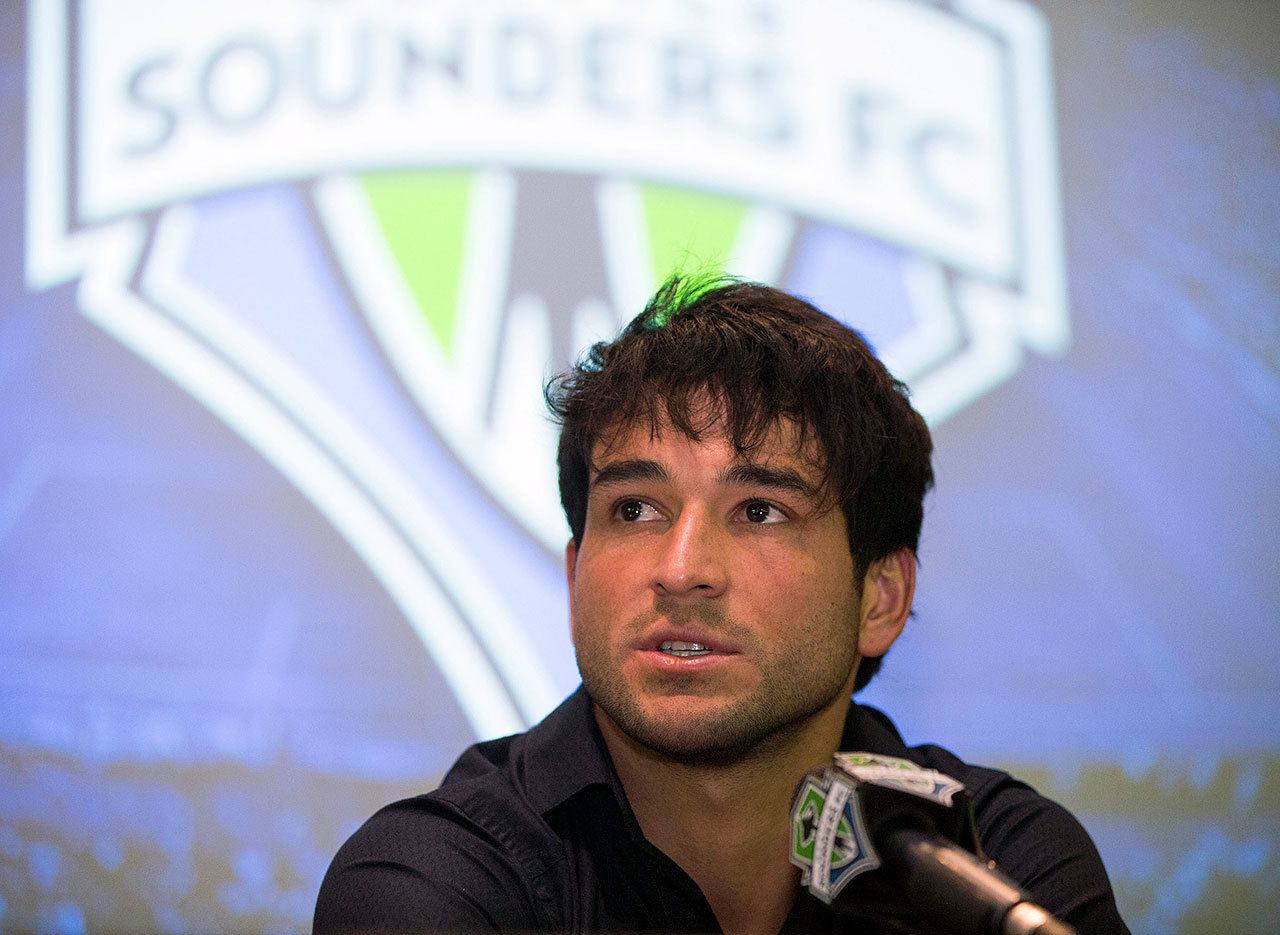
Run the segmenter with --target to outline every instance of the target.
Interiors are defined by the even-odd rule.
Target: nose
[[[677,519],[662,537],[654,569],[653,587],[658,594],[665,597],[714,598],[723,593],[727,580],[727,569],[724,532],[708,512],[696,506],[689,506],[682,510]]]

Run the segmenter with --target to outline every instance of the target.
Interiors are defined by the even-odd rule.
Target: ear
[[[905,547],[879,560],[871,563],[864,577],[861,608],[862,618],[858,638],[858,652],[860,657],[877,657],[884,654],[901,633],[912,606],[916,575],[915,553]]]
[[[572,589],[576,570],[577,544],[575,540],[571,538],[567,543],[565,549],[565,568],[566,582],[570,589]]]
[[[565,565],[565,573],[568,597],[567,602],[571,640],[574,634],[573,595],[573,589],[575,578],[577,554],[577,543],[571,538],[566,545],[564,561]]]

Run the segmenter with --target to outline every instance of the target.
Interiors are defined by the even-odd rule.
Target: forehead
[[[592,449],[588,474],[593,478],[604,465],[620,460],[642,458],[657,460],[680,454],[695,454],[701,459],[721,463],[749,463],[791,468],[802,474],[815,490],[826,487],[825,462],[816,439],[811,434],[803,439],[795,421],[787,418],[776,419],[759,437],[740,449],[733,442],[720,419],[714,420],[693,437],[663,418],[653,422],[643,419],[622,423],[601,434]]]

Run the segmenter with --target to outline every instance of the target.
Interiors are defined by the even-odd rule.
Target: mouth
[[[672,664],[679,662],[690,664],[703,660],[707,663],[737,656],[742,648],[728,636],[699,627],[682,627],[668,626],[647,634],[633,644],[633,648],[654,660]]]
[[[709,655],[712,651],[711,647],[702,643],[679,640],[667,640],[660,643],[657,648],[660,653],[679,658],[688,658]]]

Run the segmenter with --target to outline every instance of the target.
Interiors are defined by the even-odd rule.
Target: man
[[[755,283],[671,279],[613,343],[596,345],[580,365],[548,387],[548,402],[562,424],[559,461],[561,495],[572,534],[565,556],[572,636],[584,686],[529,733],[471,747],[434,792],[382,809],[343,846],[324,881],[316,911],[316,930],[580,931],[601,930],[775,932],[923,930],[888,881],[873,872],[847,917],[838,917],[800,888],[788,855],[790,801],[802,776],[843,749],[904,757],[962,780],[974,795],[980,833],[989,856],[1045,906],[1088,932],[1124,932],[1104,870],[1089,837],[1067,812],[1001,772],[969,766],[937,746],[906,747],[887,717],[849,700],[871,677],[911,613],[923,496],[932,483],[929,430],[860,336],[796,297]]]

